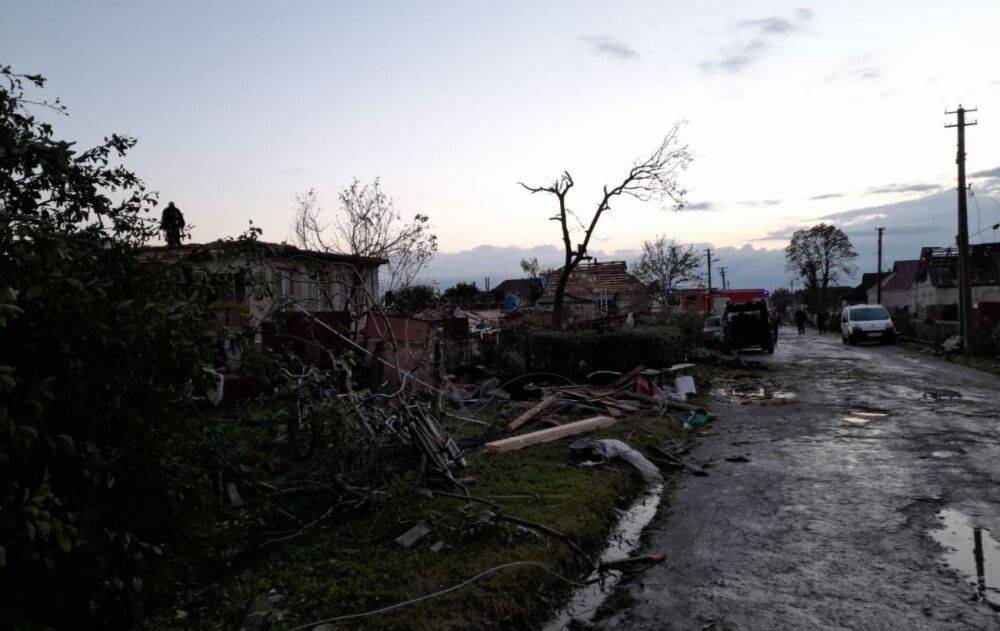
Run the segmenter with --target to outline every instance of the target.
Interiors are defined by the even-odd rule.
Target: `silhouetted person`
[[[161,214],[161,229],[164,233],[168,248],[179,247],[181,244],[181,235],[182,231],[185,226],[185,221],[182,213],[171,200]]]
[[[805,325],[808,317],[805,311],[799,308],[794,314],[794,318],[799,334],[805,334]]]
[[[818,332],[821,334],[825,334],[827,332],[827,328],[828,314],[824,311],[819,311],[817,314],[817,318],[816,320]]]

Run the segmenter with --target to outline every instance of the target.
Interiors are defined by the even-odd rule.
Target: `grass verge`
[[[415,475],[401,475],[363,512],[336,516],[299,537],[249,553],[248,531],[262,518],[252,499],[241,508],[222,508],[208,498],[193,502],[192,517],[168,553],[160,587],[169,595],[144,625],[148,628],[177,628],[221,629],[239,627],[251,600],[269,594],[277,595],[275,628],[290,628],[316,621],[380,608],[453,586],[497,565],[519,561],[537,562],[563,576],[578,579],[586,568],[565,543],[527,529],[496,521],[487,506],[422,494],[423,482]],[[586,469],[566,464],[570,438],[505,454],[487,455],[476,449],[468,452],[468,492],[502,505],[504,514],[542,523],[568,535],[594,555],[617,518],[616,509],[627,507],[644,486],[640,477],[624,464]],[[572,588],[538,567],[521,566],[502,570],[457,591],[380,615],[350,620],[350,628],[407,629],[534,628],[552,614]],[[234,420],[209,419],[204,422],[230,442],[232,459],[256,476],[289,476],[290,462],[277,466],[260,451],[261,431]],[[643,452],[683,433],[673,417],[636,414],[621,417],[617,424],[589,436],[620,438]],[[431,528],[431,533],[407,550],[393,540],[420,521]],[[469,424],[448,428],[459,438],[481,443],[481,426]],[[429,548],[439,541],[446,546],[438,553]]]

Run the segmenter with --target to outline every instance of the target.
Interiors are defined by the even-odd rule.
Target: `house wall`
[[[911,289],[910,296],[911,313],[919,317],[925,317],[928,307],[934,305],[958,304],[958,287],[935,287],[929,277],[920,282],[914,283]]]
[[[1000,285],[990,285],[988,286],[973,286],[972,301],[974,305],[980,302],[1000,302]]]
[[[268,318],[275,308],[275,303],[282,298],[291,298],[295,305],[309,311],[350,311],[359,315],[364,313],[376,302],[379,289],[377,268],[373,266],[356,266],[346,263],[319,261],[304,262],[284,259],[267,260],[263,274],[270,284],[273,296],[247,296],[254,326]]]

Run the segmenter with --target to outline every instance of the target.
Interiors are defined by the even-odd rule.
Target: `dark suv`
[[[756,301],[736,303],[731,302],[726,304],[722,319],[722,328],[723,332],[722,347],[728,350],[740,350],[750,348],[759,348],[767,353],[773,353],[775,348],[775,335],[767,305],[762,299]]]

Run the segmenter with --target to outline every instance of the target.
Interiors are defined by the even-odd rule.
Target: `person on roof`
[[[181,237],[185,222],[182,212],[171,201],[163,211],[161,217],[161,229],[165,236],[167,247],[173,248],[181,246]]]

